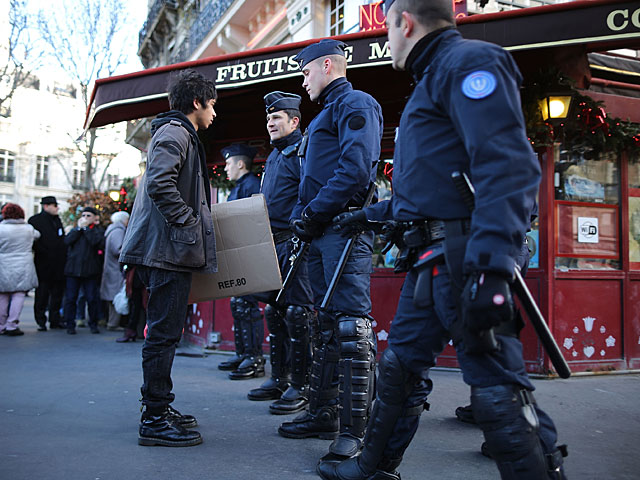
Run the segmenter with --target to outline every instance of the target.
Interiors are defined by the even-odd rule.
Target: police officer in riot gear
[[[308,404],[308,370],[311,356],[309,336],[309,323],[314,316],[312,292],[308,277],[306,261],[302,260],[292,284],[286,290],[284,301],[281,305],[275,303],[275,293],[268,296],[265,317],[269,331],[271,377],[258,388],[251,390],[248,395],[249,400],[276,400],[270,407],[271,413],[280,414],[297,413]],[[297,154],[302,137],[299,127],[301,118],[300,109],[301,96],[294,94],[275,91],[264,96],[267,119],[267,130],[274,149],[267,159],[261,187],[268,209],[271,228],[282,274],[286,277],[294,247],[300,242],[290,229],[288,223],[293,209],[297,202],[301,171],[301,161]]]
[[[310,243],[308,266],[316,308],[320,305],[347,239],[330,228],[331,220],[335,215],[363,205],[368,188],[375,179],[377,162],[379,158],[383,121],[380,105],[369,95],[354,89],[346,78],[345,43],[326,39],[308,46],[296,56],[304,77],[303,85],[312,101],[318,102],[324,107],[310,124],[301,148],[303,170],[298,203],[292,215],[292,225],[295,235]],[[318,311],[319,335],[315,344],[311,372],[309,409],[291,422],[283,423],[279,429],[281,435],[292,438],[317,437],[327,439],[335,438],[325,459],[342,459],[356,454],[361,446],[373,394],[375,359],[375,339],[371,326],[370,278],[373,235],[369,231],[357,239],[331,303],[326,309]]]
[[[231,311],[234,321],[234,338],[236,350],[234,357],[227,361],[219,363],[219,370],[230,370],[229,379],[238,380],[264,376],[264,359],[262,351],[262,344],[264,337],[264,327],[262,313],[258,305],[258,300],[250,295],[240,297],[231,297],[230,302]],[[250,197],[260,191],[260,180],[251,170],[256,149],[245,144],[237,143],[223,148],[221,152],[225,161],[225,171],[229,179],[236,182],[227,199],[229,201]]]
[[[358,223],[388,219],[397,221],[401,229],[399,258],[408,271],[388,339],[389,346],[380,360],[377,393],[361,455],[335,464],[320,464],[317,471],[323,479],[360,480],[401,478],[395,470],[414,435],[431,385],[427,372],[452,337],[465,383],[470,384],[473,415],[484,433],[488,451],[496,463],[502,479],[534,480],[565,479],[561,462],[565,450],[556,446],[557,433],[551,419],[538,406],[532,394],[534,388],[526,374],[510,290],[516,260],[528,225],[540,178],[540,166],[526,136],[519,95],[521,76],[511,56],[497,45],[463,39],[455,28],[450,0],[386,0],[387,25],[393,68],[410,72],[416,84],[400,119],[394,155],[393,195],[391,200],[375,205],[355,218]],[[454,171],[466,172],[475,186],[476,196],[473,216],[450,179]],[[348,228],[351,215],[337,218],[338,228]],[[497,345],[482,340],[494,338]]]

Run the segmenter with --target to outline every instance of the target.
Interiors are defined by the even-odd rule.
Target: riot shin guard
[[[339,379],[340,435],[329,448],[330,453],[339,457],[346,458],[355,455],[360,449],[364,435],[372,401],[375,382],[375,341],[369,318],[363,317],[339,316],[337,332],[340,347],[340,358],[338,366]]]
[[[235,297],[231,297],[230,302],[230,307],[233,320],[233,327],[235,350],[235,355],[231,358],[229,360],[221,362],[218,367],[220,370],[229,371],[235,370],[242,361],[245,352],[244,347],[242,331],[242,309],[241,305],[243,301],[241,298]]]
[[[516,385],[496,385],[488,387],[472,387],[471,397],[474,416],[478,424],[483,430],[488,450],[497,465],[503,480],[562,479],[562,455],[545,456],[541,442],[538,435],[539,423],[534,405],[535,401],[531,392]]]

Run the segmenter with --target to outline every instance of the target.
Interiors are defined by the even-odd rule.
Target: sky
[[[128,41],[126,50],[127,56],[126,61],[118,67],[115,74],[124,74],[144,69],[137,55],[138,41],[138,35],[147,17],[147,0],[126,0],[125,5],[128,20],[125,30]],[[118,155],[111,164],[110,171],[116,170],[121,178],[138,176],[139,172],[140,152],[133,147],[124,143],[124,133],[122,139],[122,144],[117,146]],[[57,8],[63,4],[63,0],[27,0],[27,7],[31,15],[35,16],[40,9],[47,11],[51,8]],[[64,78],[67,74],[54,64],[47,64],[37,71],[39,76],[52,76],[56,78]],[[68,0],[72,3],[82,4],[83,0]],[[9,0],[0,0],[4,2]]]

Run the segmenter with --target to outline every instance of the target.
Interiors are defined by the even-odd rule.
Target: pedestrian
[[[346,77],[346,43],[327,39],[306,47],[295,58],[303,74],[303,85],[311,100],[322,104],[322,110],[309,124],[301,151],[303,170],[298,202],[291,215],[293,232],[303,241],[310,242],[308,268],[319,324],[319,333],[311,368],[309,409],[291,422],[283,423],[278,430],[281,435],[291,438],[317,437],[326,439],[335,438],[323,460],[345,459],[358,453],[362,442],[373,395],[375,368],[376,342],[371,323],[370,275],[372,271],[373,234],[369,231],[356,239],[331,303],[324,309],[319,308],[348,239],[331,229],[331,219],[339,213],[363,207],[369,189],[375,181],[383,127],[382,108],[369,94],[354,89]]]
[[[120,328],[120,314],[116,311],[112,302],[115,296],[124,284],[124,276],[119,262],[119,258],[126,229],[129,219],[129,214],[125,211],[117,211],[111,215],[111,224],[106,228],[105,237],[104,262],[100,288],[100,298],[104,301],[108,302],[108,316],[107,329],[112,331]]]
[[[511,294],[514,270],[530,220],[541,176],[540,165],[527,139],[519,92],[521,76],[512,57],[498,45],[463,39],[455,27],[450,0],[386,0],[385,10],[393,69],[409,71],[416,85],[403,111],[396,137],[392,198],[361,213],[339,216],[337,226],[342,229],[376,220],[394,219],[398,223],[402,249],[397,266],[408,272],[388,337],[388,346],[380,359],[376,398],[361,456],[340,463],[319,465],[318,472],[323,479],[365,480],[373,478],[400,479],[396,469],[415,433],[431,387],[429,369],[452,338],[465,383],[470,384],[473,415],[484,434],[488,452],[495,461],[502,479],[532,480],[565,478],[562,467],[563,449],[556,446],[557,434],[552,421],[533,399],[533,387],[526,373]],[[475,185],[476,198],[473,216],[450,177],[454,171],[465,172]],[[482,341],[495,337],[495,343]]]
[[[213,273],[217,271],[214,229],[211,213],[211,193],[204,147],[197,132],[208,129],[216,116],[214,109],[217,97],[214,83],[196,71],[187,68],[171,76],[168,88],[170,111],[159,115],[151,124],[152,137],[145,174],[140,184],[124,239],[120,257],[120,263],[134,266],[149,294],[147,306],[147,335],[142,350],[142,366],[144,382],[141,388],[143,411],[139,427],[138,443],[142,445],[189,446],[202,443],[200,432],[186,429],[197,426],[197,420],[192,415],[183,415],[171,406],[175,396],[172,392],[171,370],[177,344],[180,340],[186,319],[192,272]]]
[[[18,205],[13,203],[8,203],[1,209],[2,219],[0,226],[0,335],[13,336],[19,336],[25,333],[18,327],[20,314],[24,304],[25,297],[28,291],[38,286],[38,280],[32,254],[33,244],[42,235],[32,226],[26,223],[24,210]]]
[[[308,372],[311,356],[309,336],[310,321],[314,318],[312,293],[305,257],[298,268],[281,304],[276,304],[275,294],[270,297],[264,314],[269,331],[271,377],[258,388],[250,391],[247,397],[251,400],[276,400],[270,407],[270,412],[276,414],[287,414],[299,412],[308,404]],[[266,108],[267,130],[274,148],[267,159],[261,189],[267,205],[272,233],[282,275],[285,279],[290,266],[290,258],[294,252],[294,237],[288,224],[293,209],[297,202],[301,171],[301,161],[297,154],[302,138],[300,127],[301,116],[300,109],[301,96],[294,94],[276,91],[267,94],[264,98]]]
[[[238,297],[231,297],[230,306],[234,324],[234,331],[235,355],[230,359],[219,364],[218,369],[223,370],[230,370],[229,379],[238,380],[260,377],[265,375],[262,345],[264,338],[264,323],[262,313],[256,297],[249,295]],[[260,192],[260,180],[252,171],[253,160],[257,152],[255,148],[242,143],[236,143],[226,147],[221,150],[225,163],[225,170],[230,180],[235,181],[234,185],[226,201],[232,201],[249,197]]]
[[[138,272],[138,267],[134,265],[127,265],[125,274],[126,284],[126,293],[129,300],[129,311],[128,322],[122,337],[115,340],[119,343],[134,342],[139,337],[144,339],[144,328],[146,321],[146,303],[148,295],[143,283]]]
[[[68,334],[76,334],[76,311],[79,291],[82,287],[87,303],[90,329],[93,334],[99,333],[98,324],[101,314],[101,303],[99,293],[99,288],[103,262],[101,252],[104,247],[104,231],[99,224],[99,211],[92,207],[86,206],[82,210],[77,226],[71,230],[65,238],[65,243],[67,247],[67,257],[64,271],[66,279],[64,307],[64,318]]]
[[[29,218],[28,223],[42,234],[34,246],[36,271],[38,276],[38,286],[35,291],[34,306],[34,317],[38,327],[38,331],[47,331],[47,310],[50,328],[65,328],[64,322],[61,317],[60,313],[64,291],[65,280],[64,273],[67,247],[65,243],[65,233],[60,219],[58,215],[59,207],[55,196],[46,196],[41,199],[42,208],[41,212]]]

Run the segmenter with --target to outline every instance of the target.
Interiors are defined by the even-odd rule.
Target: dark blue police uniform
[[[352,87],[345,77],[340,77],[328,84],[317,99],[324,107],[309,125],[303,151],[303,172],[297,205],[291,220],[313,223],[317,232],[310,245],[308,267],[316,307],[320,306],[347,240],[330,228],[330,221],[335,215],[363,205],[368,188],[375,178],[383,126],[382,110],[373,97]],[[358,237],[330,305],[318,312],[320,333],[315,346],[311,370],[309,411],[279,428],[280,435],[295,438],[311,437],[332,438],[340,434],[330,447],[330,456],[344,458],[357,454],[363,438],[373,393],[375,362],[375,338],[371,328],[370,274],[372,270],[373,233],[367,232]],[[344,43],[326,39],[307,47],[295,57],[303,70],[306,63],[328,55],[344,55]]]
[[[236,380],[251,378],[257,376],[264,376],[264,358],[262,352],[262,345],[264,337],[264,325],[260,308],[255,297],[250,295],[239,297],[233,297],[229,300],[234,323],[234,339],[236,350],[236,355],[226,362],[221,362],[218,368],[222,370],[232,370],[229,374],[229,378]],[[260,192],[260,180],[252,171],[237,179],[226,200],[231,201],[249,197]],[[258,151],[254,148],[242,143],[236,143],[223,148],[221,152],[225,160],[231,157],[242,156],[252,161]]]
[[[308,402],[308,369],[311,356],[310,352],[309,329],[313,303],[312,292],[308,277],[306,260],[303,260],[286,292],[283,304],[276,306],[274,296],[270,295],[268,304],[264,311],[269,333],[271,377],[258,388],[250,391],[248,397],[252,400],[276,400],[270,407],[271,412],[277,414],[295,413],[305,408]],[[294,246],[293,235],[289,227],[289,220],[293,209],[297,202],[301,171],[301,161],[298,155],[298,148],[302,139],[301,131],[297,129],[287,136],[272,141],[273,149],[266,161],[261,189],[266,201],[278,259],[283,279],[287,275]],[[276,91],[264,96],[267,114],[288,110],[299,111],[301,99],[299,95]]]
[[[511,56],[497,45],[464,39],[453,27],[435,31],[418,41],[405,62],[417,82],[400,119],[394,155],[393,197],[372,207],[366,211],[368,220],[391,219],[409,224],[438,240],[426,240],[415,259],[444,257],[431,272],[431,295],[427,302],[417,307],[416,283],[422,271],[415,266],[409,268],[388,337],[388,345],[380,361],[377,396],[361,456],[329,467],[321,475],[327,479],[367,479],[378,470],[389,479],[400,478],[395,470],[414,435],[431,385],[427,372],[453,336],[463,380],[471,386],[473,412],[503,479],[563,479],[561,454],[556,445],[556,432],[552,420],[538,407],[531,393],[534,389],[526,374],[521,344],[516,334],[497,335],[501,350],[491,353],[470,353],[458,333],[458,309],[464,284],[463,275],[484,272],[511,278],[529,221],[541,175],[539,164],[527,140],[519,95],[521,76]],[[476,206],[472,216],[450,178],[453,171],[467,172],[476,189]]]

